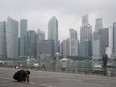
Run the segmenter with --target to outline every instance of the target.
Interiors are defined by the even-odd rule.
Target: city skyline
[[[4,0],[0,0],[0,4],[1,8],[0,7],[1,12],[0,21],[6,21],[7,17],[8,16],[9,16],[18,21],[21,19],[27,19],[29,23],[28,24],[28,30],[35,30],[40,29],[46,33],[46,36],[47,38],[48,22],[52,16],[56,16],[59,22],[59,40],[62,40],[68,38],[69,36],[68,30],[71,28],[75,29],[78,33],[78,39],[80,39],[80,27],[82,22],[81,19],[83,15],[88,14],[89,14],[89,24],[93,25],[92,26],[92,30],[95,30],[95,22],[96,18],[100,18],[99,17],[103,19],[103,24],[104,28],[108,27],[113,25],[113,21],[114,23],[116,19],[116,12],[114,11],[116,7],[115,8],[115,3],[116,1],[112,0],[89,0],[85,1],[81,0],[65,0],[61,1],[53,0],[46,1],[42,0],[33,0],[35,1],[29,0],[30,1],[26,0],[25,1],[19,0],[12,0],[8,1]]]
[[[81,34],[80,43],[78,42],[77,33],[76,33],[77,31],[71,28],[70,28],[69,32],[70,38],[64,39],[66,40],[61,41],[61,45],[60,44],[58,40],[58,21],[55,16],[52,17],[48,23],[48,40],[53,40],[54,44],[53,48],[54,50],[54,54],[61,51],[64,53],[67,53],[62,55],[66,56],[70,55],[74,55],[78,56],[78,50],[80,51],[79,56],[86,57],[100,57],[105,51],[109,56],[109,57],[113,54],[115,54],[115,49],[113,53],[112,52],[113,49],[111,48],[115,47],[115,34],[114,32],[112,38],[111,36],[110,28],[104,28],[100,25],[102,25],[102,20],[101,18],[96,20],[96,30],[93,35],[93,40],[92,39],[92,26],[89,24],[88,15],[84,15],[82,18],[82,22],[81,31],[80,29]],[[41,54],[41,50],[39,53],[37,52],[39,48],[38,45],[42,38],[43,38],[44,40],[45,36],[44,32],[38,29],[38,32],[42,32],[40,33],[37,33],[37,32],[33,30],[29,30],[27,31],[27,20],[21,19],[20,24],[20,32],[21,36],[22,37],[18,38],[18,21],[15,20],[10,17],[8,17],[6,25],[6,33],[5,30],[5,24],[1,24],[1,50],[2,49],[0,52],[1,52],[1,56],[5,56],[5,54],[3,54],[3,51],[5,51],[5,47],[7,51],[7,58],[16,58],[26,56],[26,54],[31,57],[33,58],[37,58],[38,54]],[[97,50],[93,50],[94,55],[92,55],[92,48],[95,49],[98,48]],[[111,30],[114,31],[115,31],[115,25],[114,25],[112,29]],[[112,39],[113,39],[110,43],[108,42]],[[66,51],[67,49],[67,47],[69,51],[66,52]],[[6,41],[6,47],[3,44],[5,44]],[[26,39],[25,35],[26,36],[27,36],[27,41]],[[64,49],[66,50],[63,50],[62,50],[62,47]],[[4,34],[3,36],[2,34],[3,32]],[[5,40],[5,36],[6,34],[6,38]],[[55,48],[57,49],[59,50],[55,50]],[[36,35],[39,34],[40,36]],[[41,33],[43,32],[43,34],[41,34]],[[26,44],[27,42],[29,44]],[[3,45],[4,48],[2,48]],[[61,49],[60,51],[60,46],[61,48]],[[20,52],[20,53],[18,52],[19,50]],[[20,55],[20,56],[18,55],[19,53]],[[115,24],[115,22],[113,23]],[[25,33],[27,32],[27,34]],[[56,43],[55,41],[56,39]],[[23,41],[23,45],[22,43]],[[24,43],[25,41],[26,43]],[[91,43],[93,42],[93,44]],[[58,43],[58,47],[57,45]],[[91,46],[93,45],[93,47]],[[19,48],[20,46],[20,50]],[[23,46],[24,45],[26,46]],[[97,53],[99,54],[96,54]]]

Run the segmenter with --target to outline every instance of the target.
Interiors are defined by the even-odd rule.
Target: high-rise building
[[[38,31],[36,33],[36,40],[38,41],[45,40],[45,32],[40,30],[39,28]]]
[[[88,14],[87,14],[83,16],[82,19],[82,25],[84,25],[88,24]]]
[[[97,59],[100,58],[100,36],[98,32],[100,29],[104,29],[103,28],[102,18],[98,18],[96,19],[95,30],[93,34],[92,45],[92,49],[93,59]]]
[[[108,31],[109,35],[109,41],[108,39],[109,45],[106,49],[106,52],[109,58],[111,58],[113,51],[113,31],[112,33],[113,29],[112,26],[109,26],[108,30],[109,29]]]
[[[92,45],[92,49],[93,59],[99,59],[100,57],[100,39],[96,39],[94,40],[93,38]]]
[[[70,47],[69,45],[70,49],[69,52],[70,50],[70,56],[78,56],[78,42],[77,35],[77,31],[76,31],[73,29],[69,29],[70,35]]]
[[[43,54],[48,54],[53,56],[54,54],[54,40],[40,40],[42,41],[38,43],[38,49],[39,47],[38,52],[38,54],[39,56]]]
[[[77,31],[75,31],[75,30],[71,28],[69,29],[70,39],[77,39]]]
[[[104,53],[105,51],[106,53],[106,48],[109,47],[109,29],[108,28],[104,28],[99,30],[100,40],[100,55],[101,57]]]
[[[88,15],[86,15],[82,17],[82,26],[81,26],[81,30],[80,30],[80,54],[81,56],[85,57],[85,56],[92,56],[92,49],[88,49],[88,50],[85,49],[85,46],[88,41],[90,43],[92,42],[92,26],[88,23]],[[89,47],[86,48],[93,48],[91,47],[91,44],[86,45],[89,46]],[[88,55],[87,53],[89,53]],[[90,45],[90,46],[89,45]],[[89,51],[89,52],[88,52]]]
[[[60,49],[61,48],[60,54],[62,54],[60,55],[66,58],[68,56],[70,56],[70,39],[69,38],[67,39],[62,41],[61,45]]]
[[[34,30],[30,30],[28,31],[27,32],[27,56],[29,56],[31,58],[35,58],[36,56],[36,48],[35,50],[36,46],[35,35],[35,31]]]
[[[113,25],[113,53],[116,53],[116,22],[114,22]]]
[[[27,49],[27,20],[25,19],[21,19],[20,22],[20,57],[26,57],[27,56],[26,51],[27,53],[26,47]]]
[[[109,26],[109,46],[111,50],[112,53],[113,51],[113,27],[111,26]]]
[[[96,21],[95,27],[95,31],[98,32],[98,30],[103,28],[103,25],[102,18],[97,18]]]
[[[104,52],[108,53],[108,56],[111,55],[111,52],[108,52],[112,50],[110,50],[111,48],[109,46],[109,28],[102,28],[97,31],[99,32],[94,32],[93,41],[93,48],[92,46],[93,50],[93,59],[97,59],[101,58],[104,53]],[[97,34],[99,35],[94,35]],[[97,36],[97,37],[96,38],[96,36]],[[99,36],[99,37],[98,38],[98,36]]]
[[[20,37],[18,37],[18,56],[20,59]]]
[[[54,52],[55,54],[58,50],[58,21],[54,15],[50,20],[48,24],[48,40],[54,40]]]
[[[18,58],[18,21],[15,20],[9,17],[7,18],[7,22],[6,35],[6,40],[7,54],[7,58]]]
[[[39,55],[40,57],[40,54],[38,54],[39,49],[40,49],[38,45],[39,45],[39,43],[43,40],[45,40],[45,32],[40,30],[39,28],[38,31],[36,33],[36,59]]]
[[[0,58],[6,58],[6,22],[0,22]]]

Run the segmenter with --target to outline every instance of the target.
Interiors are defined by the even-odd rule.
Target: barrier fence
[[[41,67],[43,66],[39,67],[41,66],[36,67],[32,66],[28,66],[24,65],[26,66],[18,66],[17,69],[29,69],[34,70],[38,71],[36,70],[45,71],[60,72],[71,73],[75,73],[86,74],[90,74],[101,75],[115,77],[116,75],[116,67],[108,67],[105,69],[102,67],[96,67],[92,68],[88,67],[84,67],[78,68],[80,67],[76,68],[78,67],[74,68],[76,67],[67,68],[55,67],[55,69],[52,68],[54,67]],[[0,64],[0,67],[2,67],[6,68],[4,67],[9,68],[16,68],[16,65],[10,65],[4,64]]]

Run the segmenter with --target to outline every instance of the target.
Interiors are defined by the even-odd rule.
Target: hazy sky
[[[69,28],[74,28],[78,33],[79,35],[81,23],[81,17],[86,14],[89,14],[89,22],[92,26],[92,27],[94,31],[95,23],[95,19],[99,17],[100,17],[103,19],[103,23],[104,27],[108,27],[112,25],[113,22],[116,22],[116,0],[0,0],[0,21],[6,21],[7,17],[9,16],[18,21],[21,19],[27,19],[28,21],[28,29],[35,30],[40,29],[46,33],[46,36],[47,38],[48,22],[52,16],[56,16],[59,22],[59,39],[62,39],[60,40],[67,38],[69,34]]]

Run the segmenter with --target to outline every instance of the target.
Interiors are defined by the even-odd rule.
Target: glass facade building
[[[20,57],[26,57],[27,53],[26,55],[27,49],[26,51],[27,45],[27,20],[25,19],[21,19],[20,22]]]
[[[77,31],[76,31],[73,29],[69,29],[70,35],[70,47],[69,45],[70,49],[70,56],[78,56],[78,42],[77,35]]]
[[[0,22],[0,58],[6,58],[6,22]]]
[[[88,23],[88,15],[86,15],[82,17],[82,26],[81,26],[81,30],[80,30],[80,56],[86,57],[86,56],[92,56],[92,47],[91,47],[92,46],[91,43],[92,43],[92,26]],[[86,45],[87,43],[89,43],[89,45]],[[91,48],[87,50],[86,48]],[[89,46],[89,47],[86,47],[86,46]],[[91,46],[90,45],[91,45]],[[85,47],[86,47],[86,48]],[[89,54],[88,54],[89,53]]]
[[[7,22],[6,35],[6,40],[7,54],[7,58],[18,58],[18,21],[15,20],[9,17],[7,18]]]
[[[116,52],[116,22],[114,22],[113,25],[113,52]]]
[[[55,54],[58,50],[58,21],[54,15],[50,20],[48,24],[48,40],[54,40],[54,52]]]

